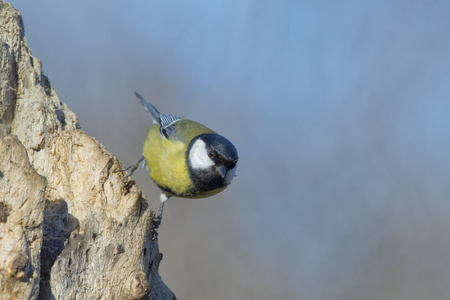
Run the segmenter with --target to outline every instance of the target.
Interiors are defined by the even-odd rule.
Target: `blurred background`
[[[174,198],[167,203],[159,237],[160,251],[165,254],[159,269],[163,279],[180,299],[448,299],[450,292],[450,119],[450,1],[331,1],[250,1],[246,0],[190,1],[108,1],[10,0],[22,12],[28,42],[35,56],[42,60],[45,73],[59,96],[77,115],[83,129],[98,140],[124,164],[133,163],[140,155],[144,138],[151,121],[132,92],[138,91],[162,112],[188,117],[210,127],[230,139],[238,149],[240,158],[237,176],[226,191],[209,199],[190,200]],[[151,209],[158,209],[159,191],[141,168],[133,177],[150,199]]]

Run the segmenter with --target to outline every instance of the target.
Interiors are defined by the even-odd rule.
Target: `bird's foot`
[[[158,233],[156,229],[152,229],[151,231],[152,237],[152,241],[156,239],[158,235]]]
[[[151,215],[152,225],[153,225],[151,230],[152,236],[152,240],[154,240],[157,238],[158,234],[157,230],[159,227],[161,223],[162,217],[161,215],[155,216],[155,212],[152,212]]]
[[[154,229],[158,229],[161,223],[162,218],[161,215],[156,216],[158,217],[154,217],[152,218],[153,226]]]
[[[137,163],[131,164],[130,165],[124,166],[124,168],[116,172],[120,172],[127,171],[128,169],[127,175],[124,177],[126,178],[130,177],[138,167],[139,165],[139,163]]]
[[[144,158],[142,155],[139,159],[139,160],[132,164],[124,166],[125,167],[118,171],[117,172],[127,171],[128,169],[127,175],[124,177],[126,178],[130,177],[139,166],[139,165],[142,161]]]

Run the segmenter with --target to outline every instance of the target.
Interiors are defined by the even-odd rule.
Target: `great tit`
[[[203,125],[187,119],[167,114],[162,114],[139,94],[135,92],[145,110],[149,113],[153,120],[153,125],[149,128],[144,142],[142,155],[137,162],[119,171],[129,170],[126,177],[130,177],[144,159],[144,166],[153,181],[161,190],[159,212],[154,221],[155,228],[159,227],[162,218],[164,203],[172,196],[187,198],[202,198],[214,195],[224,190],[235,176],[238,159],[237,150],[229,140]]]

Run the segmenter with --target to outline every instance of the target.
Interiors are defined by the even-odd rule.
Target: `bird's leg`
[[[158,216],[154,217],[154,212],[152,212],[152,217],[153,227],[151,231],[152,233],[152,240],[154,240],[157,238],[158,234],[157,230],[159,227],[161,223],[164,205],[164,203],[171,197],[162,192],[161,191],[160,200],[160,205],[158,213]]]
[[[166,201],[171,197],[169,196],[163,192],[162,192],[160,196],[160,204],[158,214],[157,216],[153,218],[153,222],[154,226],[155,229],[159,228],[159,227],[161,223],[163,212],[164,205]]]
[[[144,156],[142,155],[135,163],[125,166],[124,167],[124,168],[116,172],[120,172],[128,170],[128,172],[125,178],[130,177],[138,167],[140,163],[144,160]]]

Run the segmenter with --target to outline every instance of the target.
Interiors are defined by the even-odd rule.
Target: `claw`
[[[130,177],[138,167],[140,163],[141,163],[144,158],[143,154],[135,163],[128,165],[124,166],[124,168],[116,172],[118,172],[127,171],[128,169],[127,175],[124,177],[126,178]]]
[[[124,166],[124,168],[116,172],[121,172],[125,171],[129,170],[128,171],[125,177],[126,178],[130,177],[138,167],[139,164],[129,164],[131,165]]]
[[[151,230],[152,238],[152,240],[155,240],[157,238],[158,234],[157,230],[159,227],[161,223],[161,215],[155,216],[157,214],[153,211],[152,211],[150,216],[152,221],[153,226]]]
[[[152,219],[153,227],[154,229],[158,229],[161,223],[162,217],[161,215],[156,216],[158,217],[153,217]]]
[[[158,235],[158,232],[156,230],[152,229],[151,234],[152,232],[152,241],[156,239]]]

